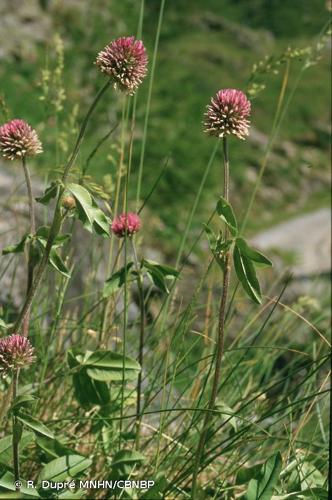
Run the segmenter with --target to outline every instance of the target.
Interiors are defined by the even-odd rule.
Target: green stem
[[[59,232],[60,231],[62,219],[60,202],[64,191],[63,185],[59,190],[53,219],[49,235],[44,252],[43,256],[27,295],[25,302],[14,326],[14,332],[19,333],[29,313],[30,307],[38,289],[49,259],[50,254],[54,240]],[[89,120],[100,99],[110,85],[110,79],[105,84],[99,91],[93,101],[84,119],[79,132],[77,140],[72,153],[65,167],[62,179],[64,185],[66,182],[70,169],[77,157],[85,132]]]
[[[103,87],[99,90],[90,106],[86,115],[83,121],[72,153],[65,167],[64,172],[62,178],[63,183],[65,183],[67,179],[70,170],[77,157],[79,151],[84,137],[87,125],[91,116],[99,101],[108,88],[111,84],[111,80],[107,80]]]
[[[15,415],[13,415],[12,420],[12,429],[13,435],[12,440],[13,462],[14,473],[15,487],[16,491],[20,491],[20,485],[19,487],[20,477],[19,454],[19,432],[17,419]],[[17,394],[18,383],[19,371],[17,368],[13,373],[12,394],[12,401],[14,402],[16,398]]]
[[[205,415],[203,425],[202,431],[197,449],[193,473],[191,498],[196,499],[197,483],[197,478],[210,424],[213,416],[212,410],[214,410],[217,395],[221,372],[221,368],[224,349],[225,320],[228,291],[230,281],[231,265],[230,252],[227,251],[224,262],[225,268],[224,267],[223,285],[219,311],[218,334],[216,349],[214,356],[215,364],[215,369],[212,383],[212,387],[208,405],[208,410]],[[229,201],[229,164],[227,138],[223,137],[223,144],[224,172],[224,197],[227,202]],[[226,227],[225,234],[225,241],[228,237],[228,230]]]
[[[128,103],[128,98],[124,93],[122,101],[121,122],[120,149],[120,156],[117,176],[113,209],[113,214],[117,215],[118,210],[123,169],[125,148],[125,137],[127,128],[126,115],[126,111]],[[113,298],[104,300],[104,304],[102,318],[100,335],[99,336],[99,345],[102,346],[105,341],[105,337],[108,326],[110,322],[110,314]],[[111,238],[110,243],[106,275],[109,276],[111,272],[113,259],[114,245],[115,238]]]
[[[34,204],[34,200],[32,190],[32,186],[30,173],[26,162],[26,158],[24,156],[22,159],[22,164],[27,188],[28,196],[29,216],[30,222],[30,226],[29,230],[31,235],[34,235],[36,230],[35,215]],[[33,282],[34,263],[33,260],[33,242],[30,242],[29,247],[28,262],[27,285],[27,295],[28,295]],[[23,328],[22,330],[23,336],[27,337],[29,332],[30,314],[30,307],[23,323]]]
[[[157,29],[152,60],[148,91],[148,94],[144,121],[142,145],[141,149],[139,166],[137,186],[136,201],[136,209],[138,210],[141,191],[144,161],[146,144],[148,126],[152,93],[154,78],[159,42],[164,10],[165,4],[165,0],[161,0],[160,7]]]
[[[131,239],[134,259],[137,275],[137,283],[139,295],[140,319],[140,331],[139,342],[138,361],[140,365],[141,369],[138,376],[137,389],[136,416],[136,439],[135,444],[137,450],[139,447],[140,428],[141,420],[141,397],[142,381],[143,359],[144,340],[145,334],[145,312],[144,295],[144,291],[142,277],[137,255],[136,247],[133,239]]]

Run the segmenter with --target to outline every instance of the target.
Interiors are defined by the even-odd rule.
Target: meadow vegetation
[[[327,499],[329,428],[329,287],[314,277],[309,293],[295,293],[290,275],[273,270],[271,259],[252,247],[247,237],[258,229],[296,213],[326,205],[328,198],[328,54],[329,27],[325,2],[227,1],[208,0],[204,8],[199,0],[171,2],[94,1],[77,11],[61,3],[41,2],[46,12],[50,9],[55,28],[46,45],[38,48],[35,60],[18,54],[16,64],[5,63],[1,69],[1,98],[0,151],[9,168],[19,173],[27,188],[23,209],[24,232],[13,231],[10,245],[2,246],[0,276],[12,282],[1,308],[0,329],[0,498],[55,498],[212,499],[274,500],[306,498]],[[17,268],[23,268],[25,275],[18,307],[11,294]],[[31,181],[31,172],[42,180],[43,188]],[[2,206],[13,207],[11,192]],[[144,481],[132,488],[127,481]]]

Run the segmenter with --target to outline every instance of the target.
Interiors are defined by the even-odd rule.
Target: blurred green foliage
[[[221,87],[236,87],[246,90],[253,65],[268,55],[280,56],[289,46],[303,48],[314,44],[328,17],[327,7],[324,0],[294,0],[290,3],[279,0],[198,0],[168,0],[166,4],[161,34],[149,123],[143,177],[143,196],[148,193],[167,157],[168,167],[156,193],[151,198],[150,205],[171,228],[182,229],[215,141],[202,133],[202,120],[205,107],[214,93]],[[96,90],[104,80],[93,65],[97,52],[112,39],[120,35],[136,34],[141,2],[130,0],[114,1],[97,0],[86,3],[78,10],[65,2],[56,2],[52,10],[48,2],[42,2],[46,11],[51,14],[54,32],[63,37],[65,64],[63,79],[66,95],[62,110],[55,115],[47,100],[41,101],[41,68],[56,69],[62,63],[56,60],[56,49],[52,32],[46,47],[40,46],[37,58],[18,58],[15,63],[4,63],[0,69],[1,89],[12,116],[21,116],[39,128],[45,148],[45,154],[37,160],[42,173],[62,163],[66,156],[66,143],[72,143],[76,112],[80,118]],[[253,230],[296,212],[304,211],[325,203],[328,198],[327,165],[329,108],[328,51],[324,48],[321,61],[304,73],[290,106],[276,145],[280,149],[271,156],[264,179],[265,189],[260,192],[249,229]],[[231,140],[232,198],[240,218],[247,205],[263,155],[263,146],[258,143]],[[281,64],[277,75],[274,71],[262,76],[266,87],[253,102],[252,123],[265,141],[270,133],[286,64]],[[95,115],[80,157],[81,164],[96,143],[119,120],[121,101],[114,91],[108,94],[108,105],[103,105]],[[100,180],[104,174],[115,174],[118,131],[100,148],[90,167],[90,173]],[[221,188],[221,169],[217,160],[208,179],[196,222],[197,228],[210,213]],[[134,147],[131,190],[135,193],[148,83],[147,79],[139,93]],[[146,0],[144,13],[143,36],[151,61],[160,5],[158,0]],[[302,57],[292,59],[286,97],[290,93],[303,64]],[[53,146],[57,135],[58,147]]]

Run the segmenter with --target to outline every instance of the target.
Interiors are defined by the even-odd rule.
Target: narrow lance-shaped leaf
[[[236,236],[238,232],[237,222],[232,208],[230,204],[222,197],[221,196],[219,200],[217,203],[216,209],[219,216],[227,225],[230,231],[233,236]]]
[[[217,243],[217,237],[214,232],[207,224],[203,224],[208,240],[210,249],[214,253]]]
[[[58,192],[59,184],[56,182],[52,182],[50,186],[47,187],[44,193],[41,197],[35,197],[36,201],[42,204],[47,205],[51,200],[51,199],[55,198]]]
[[[235,245],[233,253],[234,265],[236,274],[244,290],[252,300],[259,304],[261,303],[261,293],[254,266],[251,260],[244,256],[237,245]]]
[[[67,478],[71,478],[77,476],[81,472],[91,466],[93,460],[76,454],[71,455],[66,455],[62,457],[57,458],[46,464],[43,468],[39,476],[39,481],[48,480],[55,482],[62,481]]]
[[[110,221],[99,207],[87,189],[78,184],[70,183],[66,187],[70,193],[74,196],[77,203],[77,208],[78,216],[86,229],[92,233],[93,228],[97,233],[107,237],[110,237],[109,229]]]
[[[53,438],[54,436],[53,432],[48,429],[44,424],[37,419],[29,415],[21,413],[21,414],[17,415],[17,418],[27,427],[37,433],[48,437]]]
[[[166,265],[162,265],[150,260],[143,260],[143,270],[144,268],[148,277],[155,286],[164,292],[168,294],[169,293],[169,289],[167,284],[167,280],[174,280],[179,276],[179,272],[175,269],[171,267]]]
[[[282,462],[281,454],[278,452],[277,454],[269,458],[263,466],[261,472],[259,479],[251,479],[248,486],[247,495],[246,493],[247,500],[270,500],[273,494],[273,492],[279,478],[280,472],[281,472]]]
[[[6,247],[2,250],[2,254],[5,255],[12,253],[20,253],[24,252],[25,246],[27,242],[31,239],[32,235],[30,234],[25,234],[20,241],[16,244],[10,245]]]
[[[98,206],[94,200],[93,201],[93,206],[91,209],[92,215],[94,219],[93,226],[94,229],[96,233],[101,235],[105,237],[110,237],[110,225],[111,223],[109,219],[104,213]]]
[[[50,263],[59,273],[68,278],[71,276],[69,271],[62,259],[57,253],[55,249],[52,249],[50,253],[49,260]]]
[[[57,253],[56,248],[62,246],[68,239],[67,235],[62,235],[57,237],[49,255],[49,264],[57,270],[58,272],[66,277],[70,278],[70,273],[68,269],[59,254]],[[36,239],[41,249],[43,253],[47,243],[47,238],[44,232],[37,233]],[[49,228],[44,228],[47,229]]]
[[[263,267],[270,267],[273,265],[271,261],[264,255],[248,245],[246,241],[243,238],[240,237],[236,238],[236,243],[242,254],[249,258],[251,260],[255,263],[255,265]]]

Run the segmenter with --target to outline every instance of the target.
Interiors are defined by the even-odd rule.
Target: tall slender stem
[[[60,203],[64,190],[63,185],[59,190],[51,228],[42,259],[36,272],[33,281],[27,294],[25,302],[14,326],[14,331],[19,333],[29,312],[33,300],[38,289],[45,270],[47,265],[54,240],[60,230],[62,221]],[[65,167],[62,179],[64,185],[66,182],[70,169],[77,157],[86,129],[89,120],[100,99],[112,82],[109,79],[99,91],[90,106],[81,126],[73,151]]]
[[[12,420],[12,434],[13,432],[12,441],[13,459],[15,487],[16,491],[20,491],[19,480],[20,482],[20,477],[19,454],[19,441],[20,439],[17,419],[15,415],[13,415]],[[12,401],[16,400],[17,393],[19,370],[17,369],[13,371],[12,394]]]
[[[133,239],[131,239],[134,259],[137,275],[137,283],[139,295],[140,319],[140,327],[139,344],[138,359],[141,369],[138,376],[137,389],[136,416],[136,439],[135,444],[137,450],[139,447],[140,428],[141,414],[141,401],[143,358],[144,341],[145,327],[145,314],[144,293],[143,282],[137,255],[136,247]]]
[[[166,0],[161,0],[156,34],[154,46],[151,66],[147,100],[146,107],[143,129],[143,136],[140,157],[138,172],[137,186],[136,199],[136,210],[138,210],[141,193],[141,187],[142,183],[144,162],[146,145],[148,127],[150,111],[154,78],[157,57],[161,30],[164,11],[165,5]]]
[[[30,222],[30,226],[29,228],[30,234],[34,235],[36,230],[35,216],[34,201],[32,190],[32,186],[30,174],[26,161],[26,157],[22,157],[22,162],[26,183],[28,195],[29,216]],[[27,284],[27,295],[28,295],[33,282],[34,263],[33,260],[33,244],[34,243],[30,242],[29,247],[28,263]],[[23,336],[27,337],[29,332],[30,314],[30,307],[24,320],[22,331]]]
[[[197,449],[193,473],[191,498],[196,499],[197,478],[210,424],[213,416],[213,412],[217,396],[221,372],[221,368],[224,349],[225,320],[228,291],[230,279],[231,265],[230,252],[227,250],[224,260],[224,269],[222,293],[219,310],[218,333],[216,348],[214,355],[215,369],[212,384],[211,392],[207,409],[208,410],[205,414],[202,431]],[[224,197],[227,202],[229,201],[229,163],[227,137],[223,137],[224,180]],[[228,240],[229,232],[226,225],[225,234],[225,240]]]
[[[113,209],[113,213],[116,215],[118,211],[119,202],[123,169],[125,149],[125,137],[127,128],[126,115],[128,100],[127,96],[123,95],[122,101],[121,122],[120,151],[120,156],[117,176]],[[103,345],[105,338],[107,328],[111,320],[110,316],[111,308],[114,298],[106,299],[104,304],[102,322],[99,340],[99,344]],[[109,276],[112,267],[114,248],[114,238],[111,238],[110,243],[106,275]]]

